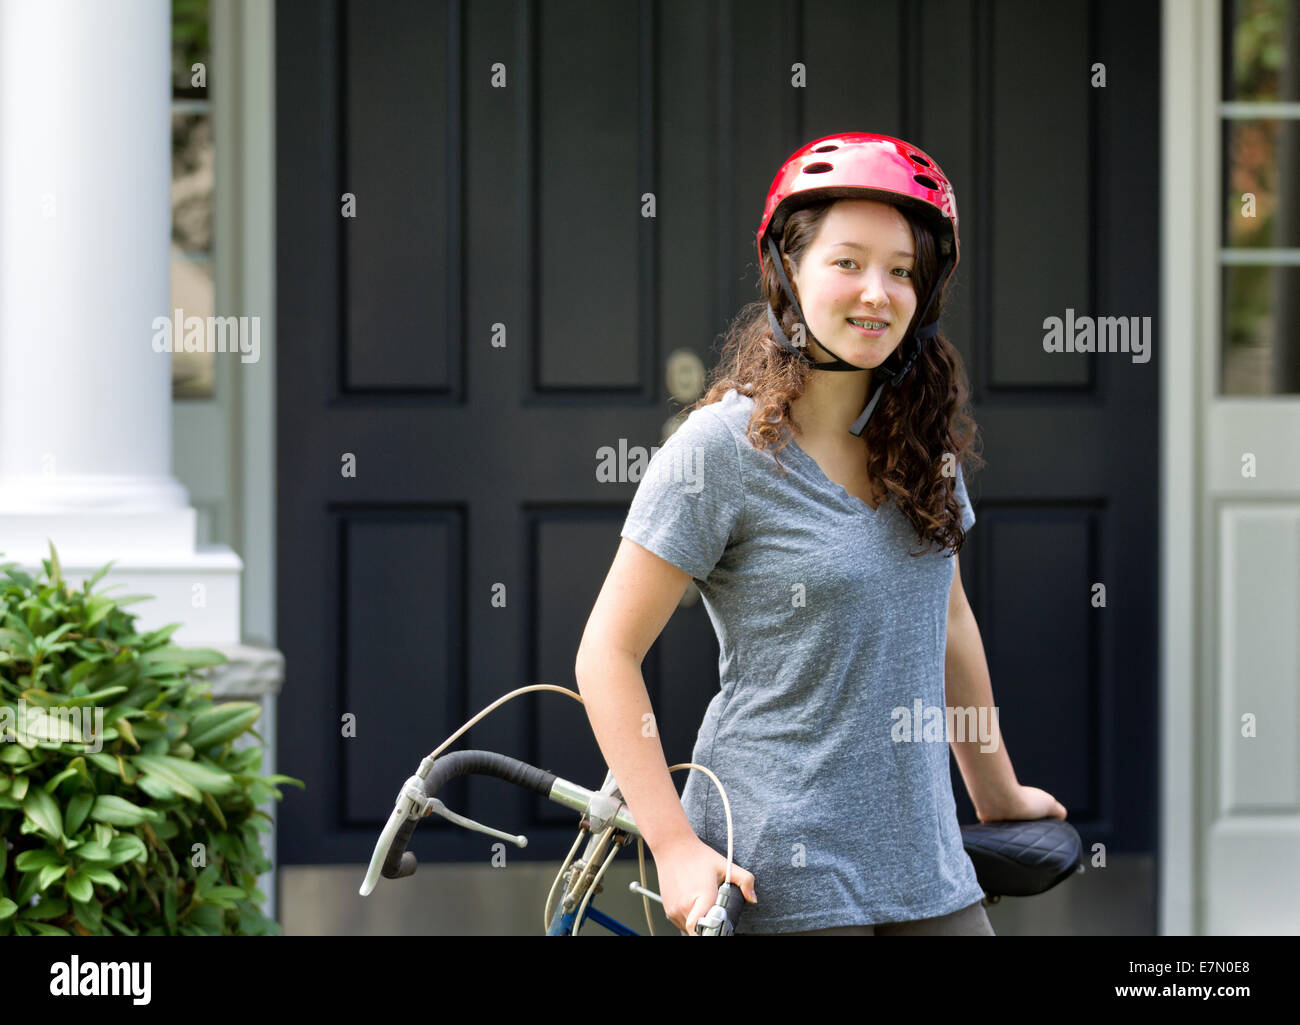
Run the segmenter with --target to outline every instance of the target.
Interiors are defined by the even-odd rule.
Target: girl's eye
[[[840,258],[835,261],[836,266],[840,266],[844,264],[851,264],[856,269],[856,262],[850,258]],[[895,271],[901,271],[903,276],[910,278],[912,275],[910,270],[901,267],[899,268],[895,268]]]

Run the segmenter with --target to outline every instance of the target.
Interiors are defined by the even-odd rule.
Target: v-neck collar
[[[886,505],[892,500],[887,493],[878,506],[874,508],[860,498],[849,493],[843,486],[831,480],[825,473],[818,462],[802,448],[794,436],[794,432],[790,431],[789,447],[794,449],[798,457],[805,461],[807,468],[824,488],[832,492],[846,502],[851,502],[872,515],[880,515],[884,513]]]

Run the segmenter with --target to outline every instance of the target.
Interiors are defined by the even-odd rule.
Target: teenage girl
[[[958,220],[953,187],[935,162],[915,146],[891,137],[852,132],[818,139],[794,153],[773,180],[757,235],[764,300],[747,306],[733,324],[707,391],[652,459],[633,499],[615,558],[587,622],[574,667],[595,737],[654,856],[666,917],[689,935],[714,901],[726,867],[726,825],[720,799],[706,776],[691,772],[679,801],[658,736],[640,665],[693,578],[718,636],[720,684],[700,727],[691,760],[713,769],[726,789],[734,822],[733,880],[746,896],[738,933],[992,934],[957,823],[949,770],[950,743],[980,821],[1065,817],[1066,809],[1046,791],[1018,783],[998,728],[982,640],[961,583],[957,554],[974,522],[961,465],[975,443],[964,368],[937,323],[958,257]]]

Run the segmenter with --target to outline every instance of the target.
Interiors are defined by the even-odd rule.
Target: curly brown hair
[[[936,462],[949,453],[965,468],[985,463],[974,449],[978,430],[969,408],[969,386],[961,356],[941,331],[927,342],[911,370],[897,384],[886,387],[862,437],[867,446],[866,466],[871,479],[880,482],[913,526],[925,548],[910,555],[923,555],[934,543],[958,553],[966,540],[955,495],[955,478],[936,471]],[[802,395],[811,370],[806,362],[772,340],[767,315],[769,302],[789,338],[797,321],[766,251],[761,268],[764,298],[745,305],[730,324],[718,361],[709,374],[707,391],[683,413],[720,401],[730,389],[755,399],[748,430],[749,440],[758,449],[772,448],[774,457],[793,439],[789,428],[799,428],[791,403]],[[797,209],[785,222],[779,247],[796,273],[805,254],[816,239],[828,211],[838,200],[826,200]],[[913,233],[916,257],[913,283],[918,297],[917,314],[938,275],[938,259],[934,235],[915,212],[898,204]],[[926,324],[935,321],[942,314],[948,283],[926,313]],[[920,325],[913,323],[907,336]]]

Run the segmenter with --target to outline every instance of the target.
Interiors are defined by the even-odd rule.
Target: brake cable
[[[546,690],[568,695],[585,707],[585,702],[580,694],[562,686],[550,684],[531,684],[512,691],[492,702],[454,732],[427,756],[426,761],[432,761],[450,745],[489,713],[507,701],[528,692]],[[695,769],[705,774],[717,788],[723,804],[727,828],[727,865],[723,888],[731,883],[733,847],[733,826],[729,802],[721,782],[711,770],[699,764],[688,762],[668,767],[670,772],[686,769]],[[558,883],[571,862],[582,839],[580,832],[549,892],[544,909],[547,929],[550,924],[550,908]],[[615,845],[590,887],[580,910],[584,911],[599,880],[618,849]],[[644,858],[644,839],[638,832],[638,855],[641,888],[646,889],[646,876]],[[650,935],[655,936],[648,898],[642,893],[643,904]],[[581,921],[581,913],[575,923]]]

